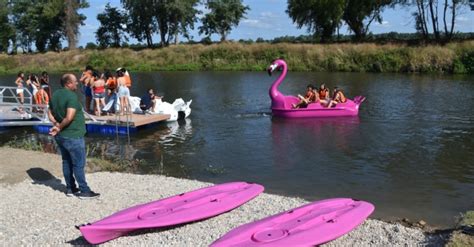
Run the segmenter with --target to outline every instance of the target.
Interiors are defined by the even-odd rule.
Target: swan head
[[[284,60],[280,59],[276,59],[278,60],[274,60],[271,65],[267,68],[267,73],[268,71],[269,76],[271,76],[273,72],[279,68],[284,67],[282,66],[286,64]]]

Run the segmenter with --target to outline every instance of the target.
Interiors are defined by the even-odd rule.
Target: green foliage
[[[466,73],[474,73],[474,50],[470,50],[465,53],[464,52],[460,58],[460,61],[464,67]]]
[[[178,35],[181,34],[189,40],[192,38],[189,33],[189,29],[194,29],[194,24],[197,20],[197,15],[202,13],[195,8],[200,0],[173,0],[171,1],[167,1],[163,3],[157,3],[158,5],[162,5],[161,8],[155,8],[158,10],[162,10],[157,13],[157,18],[161,36],[161,42],[162,46],[169,45],[171,38],[175,38],[176,45],[178,41]],[[168,37],[164,38],[167,33]]]
[[[7,52],[10,46],[10,42],[14,42],[14,38],[15,34],[14,26],[11,22],[8,17],[8,15],[11,10],[7,0],[0,0],[0,53]]]
[[[246,13],[250,8],[242,4],[242,0],[208,0],[206,3],[206,7],[210,12],[201,19],[203,25],[199,29],[199,34],[205,34],[206,36],[210,36],[215,33],[221,36],[221,41],[225,41],[228,35],[234,26],[238,26],[239,23]]]
[[[81,1],[80,5],[76,1],[66,0],[68,1],[58,0],[12,0],[9,7],[12,22],[16,31],[16,37],[12,39],[14,51],[18,45],[25,52],[31,52],[34,44],[39,52],[43,52],[49,50],[59,51],[61,48],[61,41],[65,39],[69,41],[75,41],[78,33],[79,25],[83,25],[83,21],[85,20],[85,16],[78,14],[77,10],[88,6],[87,1]],[[72,47],[70,43],[69,47]]]
[[[103,68],[107,67],[108,64],[106,60],[106,56],[104,56],[98,53],[99,52],[95,52],[93,53],[92,53],[87,64],[88,64],[95,68]]]
[[[26,150],[37,151],[43,151],[43,148],[41,144],[38,140],[32,139],[21,139],[21,141],[19,140],[17,136],[13,136],[13,137],[11,140],[4,144],[4,146],[10,147],[13,148],[17,148]]]
[[[344,21],[355,35],[354,38],[357,41],[361,41],[366,35],[369,29],[370,24],[375,20],[380,23],[382,22],[381,12],[382,12],[384,7],[392,4],[395,0],[346,0],[346,6],[344,10],[343,19]]]
[[[41,69],[51,72],[76,71],[88,64],[100,70],[108,68],[125,67],[133,71],[177,71],[222,70],[263,71],[270,62],[277,58],[282,58],[286,60],[290,70],[297,71],[338,71],[373,72],[474,73],[474,41],[467,41],[439,46],[435,45],[421,46],[362,44],[296,44],[280,43],[276,44],[262,43],[254,43],[250,44],[225,42],[217,44],[207,45],[198,44],[192,45],[179,45],[158,49],[147,49],[137,50],[121,48],[117,49],[113,48],[94,50],[72,51],[57,53],[50,52],[45,54],[8,56],[0,54],[0,72],[13,74],[20,70],[27,71],[35,71]],[[92,48],[95,44],[88,44],[88,48]]]
[[[332,36],[336,29],[340,24],[345,6],[345,0],[314,0],[310,1],[288,0],[288,7],[286,11],[299,28],[304,26],[308,26],[308,32],[312,32],[316,35],[321,37],[321,41],[324,42],[331,40]]]
[[[97,49],[98,48],[97,44],[96,44],[92,42],[89,42],[87,43],[85,48],[88,49]]]
[[[146,40],[147,45],[149,48],[153,47],[152,35],[157,32],[160,34],[162,48],[163,47],[168,45],[173,37],[177,43],[177,35],[181,34],[186,38],[190,39],[189,30],[194,28],[194,24],[197,19],[197,14],[201,13],[196,8],[196,7],[200,0],[175,0],[161,1],[145,0],[141,1],[129,0],[121,0],[122,4],[127,11],[128,15],[128,30],[132,37],[136,38],[139,42]]]
[[[97,42],[98,42],[101,48],[114,47],[120,47],[122,41],[128,41],[128,39],[125,35],[127,21],[127,17],[125,13],[121,11],[114,7],[111,7],[109,3],[106,4],[104,12],[97,15],[100,25],[96,33]]]

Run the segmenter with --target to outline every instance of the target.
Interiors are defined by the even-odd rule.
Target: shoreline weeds
[[[173,45],[164,48],[136,50],[124,48],[90,49],[43,53],[10,55],[0,54],[0,74],[15,74],[19,71],[41,71],[45,70],[51,73],[71,71],[78,71],[89,65],[101,70],[109,68],[125,67],[132,72],[169,71],[263,71],[274,59],[283,57],[287,63],[290,71],[362,72],[433,73],[462,74],[474,74],[474,40],[469,40],[460,42],[452,42],[442,46],[438,45],[414,46],[403,44],[384,44],[368,43],[354,44],[350,43],[338,44],[325,44],[259,43],[247,44],[232,42],[208,45],[196,44],[187,44]]]
[[[166,177],[161,175],[142,175],[104,172],[88,173],[87,178],[92,189],[102,194],[100,198],[95,200],[82,200],[65,196],[59,155],[1,147],[0,154],[2,158],[0,173],[0,194],[2,198],[0,205],[2,224],[0,228],[0,241],[6,245],[83,245],[87,243],[73,226],[98,220],[120,210],[134,205],[148,202],[211,185],[212,184],[193,180]],[[307,200],[263,193],[250,201],[231,211],[212,218],[201,221],[169,228],[144,230],[105,243],[109,246],[148,245],[179,246],[207,246],[230,230],[240,225],[305,204]],[[326,246],[388,246],[416,246],[420,245],[443,246],[446,237],[424,231],[418,228],[410,228],[397,223],[389,223],[374,219],[368,219],[364,223],[348,234],[326,244]]]

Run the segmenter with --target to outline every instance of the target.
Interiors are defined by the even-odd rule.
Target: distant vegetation
[[[447,73],[474,73],[474,41],[454,42],[442,46],[438,45],[412,46],[404,44],[376,44],[372,43],[354,44],[350,43],[328,44],[250,43],[252,44],[228,42],[208,45],[198,44],[174,45],[159,49],[142,49],[136,50],[127,48],[90,49],[61,52],[49,52],[41,54],[0,55],[0,73],[16,73],[21,70],[27,72],[32,72],[45,70],[50,72],[81,71],[88,64],[100,70],[125,67],[132,72],[145,71],[185,71],[220,70],[263,71],[274,59],[282,57],[287,61],[290,70],[297,71],[341,71],[364,72],[396,72]]]
[[[120,0],[121,8],[106,4],[104,11],[96,16],[100,24],[97,30],[88,30],[95,34],[96,40],[92,40],[84,47],[76,47],[79,29],[86,19],[95,17],[80,14],[79,10],[91,7],[87,0],[0,0],[0,73],[37,72],[44,70],[51,72],[80,71],[88,64],[100,70],[125,67],[131,71],[228,70],[262,71],[275,58],[283,57],[287,61],[290,70],[307,71],[401,72],[474,73],[474,33],[455,33],[456,20],[469,6],[468,0],[447,0],[443,1],[421,0],[314,0],[310,1],[288,0],[285,12],[299,28],[306,28],[309,34],[296,37],[282,35],[271,40],[265,39],[228,41],[227,37],[251,9],[240,0],[180,0],[152,1]],[[416,33],[406,34],[392,32],[374,35],[370,31],[370,24],[383,22],[382,12],[389,8],[397,8],[402,11],[410,8]],[[204,36],[197,41],[190,35],[190,31],[196,29]],[[339,30],[345,24],[349,29],[351,35],[339,35]],[[211,35],[220,35],[220,42],[216,43],[211,40]],[[140,44],[128,44],[131,38],[137,40]],[[68,40],[68,48],[61,47],[64,40]],[[159,41],[152,39],[159,35]]]
[[[88,35],[95,34],[96,40],[90,40],[86,48],[123,48],[130,47],[163,48],[173,44],[177,45],[182,41],[177,38],[184,38],[187,44],[211,44],[211,35],[219,35],[221,42],[226,42],[228,36],[246,16],[251,9],[240,0],[171,0],[163,1],[141,0],[120,0],[121,6],[116,8],[107,3],[103,12],[94,17],[80,14],[79,10],[91,7],[87,0],[0,0],[0,53],[10,53],[8,54],[71,50],[75,50],[80,28],[87,18],[97,18],[100,24],[97,30],[87,30]],[[470,6],[468,0],[447,0],[443,1],[423,0],[314,0],[310,1],[288,0],[285,13],[274,13],[282,16],[286,13],[299,28],[306,28],[309,36],[301,36],[294,40],[284,34],[270,43],[286,42],[309,43],[335,43],[351,41],[355,43],[368,42],[404,42],[410,44],[445,44],[458,40],[472,39],[472,34],[456,33],[456,22]],[[392,33],[372,36],[369,25],[376,23],[383,24],[383,12],[391,7],[401,11],[410,10],[416,33],[407,35]],[[199,35],[205,35],[195,41],[191,34],[191,30],[199,29]],[[342,37],[339,32],[342,27],[347,27],[351,35]],[[140,44],[128,44],[130,38],[137,40]],[[68,48],[61,47],[64,40],[68,40]],[[252,40],[241,40],[246,43],[252,43]],[[160,41],[154,40],[155,35],[159,36]],[[265,42],[260,37],[255,42]]]

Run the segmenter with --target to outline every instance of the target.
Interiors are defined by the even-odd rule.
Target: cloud
[[[86,31],[94,31],[94,32],[100,27],[97,25],[92,25],[88,23],[84,24],[86,25],[80,27],[81,31],[83,30]]]
[[[104,11],[105,9],[106,4],[101,4],[103,5],[97,5],[95,8],[96,12],[100,13]]]
[[[257,28],[268,29],[274,27],[271,24],[260,21],[262,20],[252,19],[246,19],[242,20],[242,26],[247,26],[253,28]]]
[[[273,12],[261,12],[260,15],[263,18],[279,18],[280,16]]]
[[[388,28],[388,27],[392,27],[392,25],[387,21],[382,21],[381,23],[377,22],[376,21],[373,25],[377,27]]]

